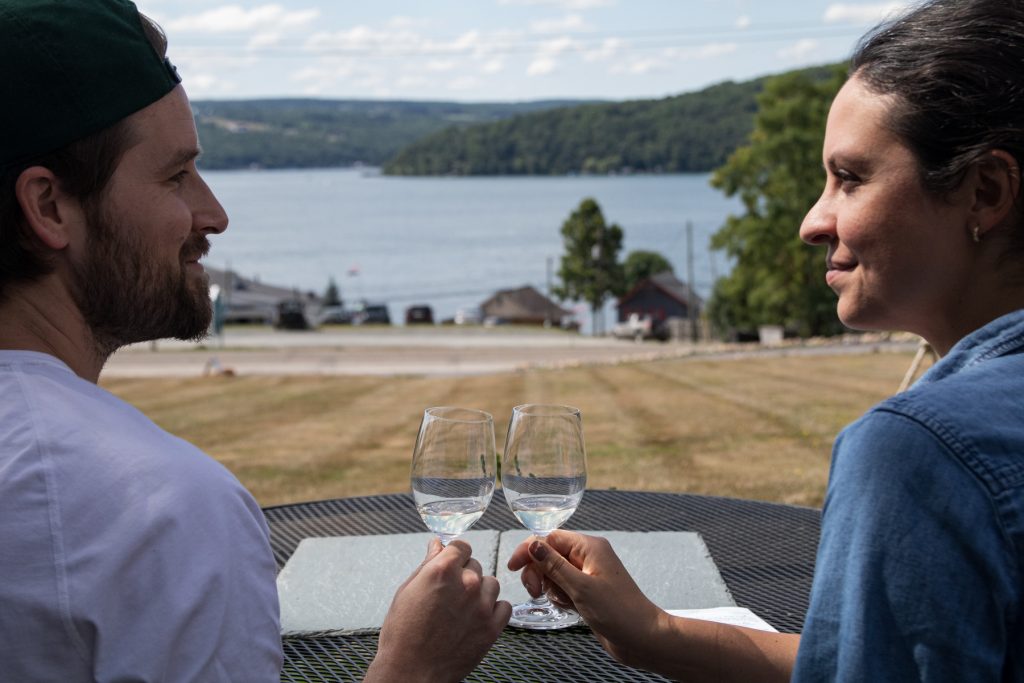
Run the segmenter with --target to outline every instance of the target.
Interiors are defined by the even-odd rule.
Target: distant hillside
[[[383,167],[385,173],[399,175],[463,175],[640,172],[707,172],[722,164],[732,151],[747,140],[757,108],[756,95],[762,90],[765,78],[739,83],[727,82],[696,92],[662,99],[581,105],[520,115],[510,119],[468,127],[448,128],[409,145]],[[830,73],[831,66],[802,70],[823,77]]]
[[[576,104],[580,101],[542,101],[523,103],[470,104],[435,102],[357,101],[301,99],[196,102],[193,107],[204,151],[201,164],[206,169],[335,167],[355,164],[382,165],[401,149],[417,140],[443,129],[500,120],[521,114]]]

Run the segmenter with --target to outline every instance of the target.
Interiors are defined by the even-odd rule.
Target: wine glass
[[[427,527],[436,534],[445,546],[472,526],[483,514],[493,494],[496,477],[495,469],[496,455],[493,419],[490,414],[477,410],[453,407],[433,407],[425,410],[414,449],[411,476],[412,491],[417,510]]]
[[[580,411],[570,406],[528,404],[514,407],[505,445],[501,468],[501,479],[504,495],[511,510],[521,523],[537,536],[543,538],[566,522],[575,511],[582,497],[586,482],[586,459]],[[510,625],[530,629],[559,629],[577,624],[582,620],[576,612],[559,608],[542,595],[536,599],[514,606]]]

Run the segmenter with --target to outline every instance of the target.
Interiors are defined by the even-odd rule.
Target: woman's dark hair
[[[123,154],[133,143],[131,126],[126,118],[111,126],[59,149],[0,170],[0,300],[6,295],[9,284],[32,281],[52,271],[52,265],[45,248],[34,233],[27,227],[23,213],[15,194],[15,185],[22,172],[32,166],[40,166],[50,169],[59,180],[61,189],[81,202],[89,209],[97,206]],[[158,55],[165,56],[167,47],[166,37],[158,25],[147,17],[140,15],[143,32]]]
[[[877,27],[862,39],[851,60],[851,73],[876,94],[895,95],[888,125],[909,147],[920,162],[923,185],[934,194],[946,195],[958,186],[969,166],[992,149],[1005,150],[1020,163],[1024,156],[1024,0],[933,0],[919,5],[897,19]]]

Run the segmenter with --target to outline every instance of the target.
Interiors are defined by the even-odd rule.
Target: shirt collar
[[[961,339],[950,352],[921,377],[918,383],[925,384],[937,381],[984,361],[1011,353],[1024,347],[1024,308],[999,317]]]

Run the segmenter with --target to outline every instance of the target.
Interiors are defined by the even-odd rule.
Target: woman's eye
[[[842,186],[846,187],[859,182],[859,178],[854,174],[843,169],[838,169],[834,172],[836,177]]]

